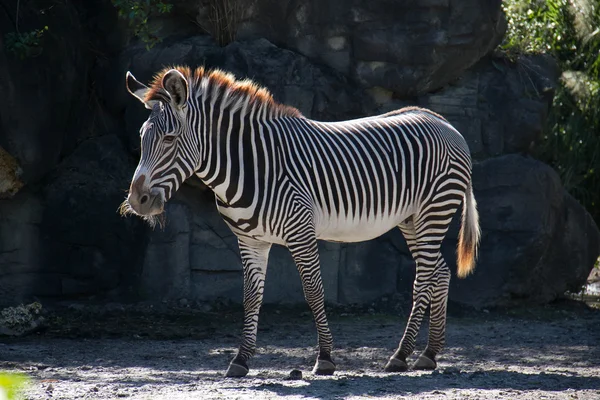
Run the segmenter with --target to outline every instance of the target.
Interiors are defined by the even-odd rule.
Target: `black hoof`
[[[231,363],[230,363],[229,367],[226,373],[226,377],[232,377],[239,378],[244,377],[248,374],[249,370],[248,367],[233,362]]]
[[[437,365],[436,361],[423,354],[422,353],[414,364],[413,363],[412,369],[417,370],[432,370],[436,369]]]
[[[336,365],[331,361],[326,360],[322,359],[318,359],[313,369],[313,373],[316,375],[333,375],[336,369]]]
[[[385,366],[384,369],[385,372],[404,372],[408,370],[408,366],[406,362],[397,358],[392,357]]]

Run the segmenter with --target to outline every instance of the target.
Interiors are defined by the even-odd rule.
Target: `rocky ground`
[[[404,399],[476,399],[520,398],[529,399],[600,399],[600,311],[578,303],[570,302],[535,308],[471,311],[451,308],[448,325],[447,348],[440,357],[438,370],[433,372],[383,373],[382,368],[398,341],[405,323],[406,310],[401,307],[338,308],[330,310],[330,323],[335,339],[335,358],[339,371],[332,377],[316,377],[309,372],[315,357],[314,347],[316,335],[311,318],[304,308],[285,309],[268,307],[263,310],[258,338],[259,348],[248,377],[241,379],[224,379],[223,373],[236,348],[241,330],[241,313],[238,307],[220,307],[202,309],[111,305],[95,306],[76,304],[46,311],[47,329],[20,339],[0,339],[0,370],[25,372],[33,380],[24,394],[26,399],[97,399],[120,398],[143,399],[356,399],[361,398]],[[302,370],[303,380],[288,380],[292,369]],[[421,337],[417,348],[422,349],[425,339]]]

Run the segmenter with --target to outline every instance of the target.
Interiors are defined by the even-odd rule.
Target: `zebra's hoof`
[[[321,359],[317,359],[317,361],[313,369],[313,373],[316,375],[333,375],[336,369],[336,365],[332,362],[327,360]]]
[[[406,362],[397,358],[393,357],[388,362],[385,366],[384,369],[385,372],[404,372],[408,370],[408,366]]]
[[[231,362],[226,373],[226,377],[232,377],[239,378],[244,377],[248,374],[249,370],[248,368],[242,365]]]
[[[412,369],[417,370],[432,370],[436,369],[437,365],[436,361],[431,359],[423,354],[422,353],[414,364],[413,363]]]

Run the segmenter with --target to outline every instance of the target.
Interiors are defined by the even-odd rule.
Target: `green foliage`
[[[160,14],[166,14],[172,11],[173,4],[163,0],[111,0],[117,10],[120,18],[127,20],[129,28],[132,30],[133,34],[146,44],[147,49],[151,48],[161,40],[153,34],[148,23],[150,17]]]
[[[29,379],[26,375],[19,373],[0,373],[0,399],[4,399],[11,400],[16,399],[19,394],[29,381]]]
[[[562,74],[555,96],[543,142],[538,150],[540,158],[553,166],[559,173],[566,187],[588,210],[600,224],[600,4],[593,0],[505,0],[503,4],[509,25],[502,48],[510,55],[525,53],[550,53],[556,58]]]
[[[28,32],[21,33],[17,32],[11,32],[6,34],[5,39],[5,48],[10,52],[22,59],[23,59],[41,54],[42,49],[41,44],[42,39],[45,33],[49,30],[48,26],[45,26],[41,29],[35,30]]]
[[[568,9],[568,0],[553,0],[549,1],[541,0],[530,1],[520,0],[504,0],[503,5],[507,18],[509,28],[504,39],[503,48],[520,52],[531,52],[535,53],[546,52],[553,52],[565,45],[564,40],[573,36],[570,31],[570,17]],[[569,43],[570,48],[573,43]]]

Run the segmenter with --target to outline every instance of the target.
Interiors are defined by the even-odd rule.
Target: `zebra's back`
[[[291,119],[281,122],[284,161],[289,178],[300,191],[313,204],[315,226],[317,237],[324,240],[350,242],[363,241],[377,237],[397,226],[412,215],[419,213],[438,192],[443,190],[455,193],[460,202],[470,179],[471,161],[465,139],[446,121],[437,115],[421,109],[411,109],[406,111],[349,121],[326,123],[303,119]]]

